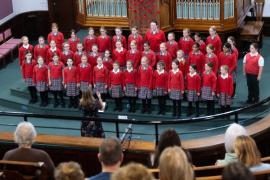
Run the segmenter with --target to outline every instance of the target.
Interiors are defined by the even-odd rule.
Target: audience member
[[[89,180],[110,180],[111,174],[117,170],[120,166],[122,162],[123,158],[123,155],[120,142],[118,139],[114,138],[111,137],[111,138],[104,139],[104,140],[100,146],[99,149],[98,158],[101,164],[102,168],[102,172],[98,174],[95,176],[89,178]]]
[[[81,171],[81,166],[76,162],[72,162],[72,161],[70,162],[64,162],[59,164],[56,168],[54,174],[55,180],[84,180],[84,174],[82,170]]]
[[[222,175],[222,180],[255,180],[255,178],[253,174],[251,172],[244,164],[238,162],[235,162],[231,163],[227,166],[224,169]]]
[[[14,134],[14,138],[19,147],[11,150],[5,153],[3,160],[19,161],[30,162],[44,162],[46,170],[48,174],[49,179],[53,179],[54,167],[55,169],[54,164],[49,156],[45,151],[33,148],[32,147],[33,144],[35,140],[37,134],[35,129],[33,125],[29,122],[22,122],[18,124]]]
[[[193,180],[194,178],[194,173],[191,165],[186,154],[181,147],[173,146],[175,147],[169,147],[164,150],[161,155],[159,160],[159,164],[160,174],[159,173],[160,180]]]

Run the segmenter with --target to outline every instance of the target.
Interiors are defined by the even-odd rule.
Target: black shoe
[[[37,99],[33,99],[32,103],[34,104],[38,102],[38,100]]]
[[[249,100],[249,98],[246,102],[246,104],[252,104],[252,100]]]

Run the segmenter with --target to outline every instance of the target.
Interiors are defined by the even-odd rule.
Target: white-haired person
[[[247,133],[246,129],[242,126],[238,124],[234,123],[227,128],[227,129],[224,136],[224,143],[226,152],[225,155],[224,159],[220,160],[217,160],[216,165],[227,165],[233,162],[237,162],[238,160],[238,159],[234,151],[234,145],[235,139],[239,136],[243,135],[247,135]]]
[[[17,144],[18,144],[18,148],[13,149],[6,152],[3,158],[3,160],[19,161],[28,162],[44,162],[44,163],[48,177],[48,179],[53,179],[54,175],[54,171],[55,167],[53,162],[50,157],[45,151],[33,148],[32,147],[33,144],[37,135],[36,131],[33,125],[29,122],[22,122],[18,124],[14,133],[14,139]]]

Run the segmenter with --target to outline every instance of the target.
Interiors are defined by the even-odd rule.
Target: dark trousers
[[[58,95],[62,104],[63,102],[64,104],[63,91],[52,91],[54,97],[54,101],[56,105],[57,104],[59,103],[58,99]]]
[[[142,99],[142,113],[149,112],[147,113],[151,113],[152,110],[151,103],[152,102],[151,99]]]
[[[188,111],[188,116],[194,113],[193,112],[192,102],[189,102]],[[196,100],[195,105],[196,116],[199,116],[200,112],[199,114],[199,101],[197,101]]]
[[[248,89],[248,101],[251,102],[255,102],[259,101],[259,81],[257,79],[257,75],[250,74],[246,74],[247,83]]]
[[[175,115],[181,116],[181,100],[173,100],[173,116],[177,116]]]
[[[40,92],[41,103],[44,105],[47,105],[48,103],[48,92],[46,91],[42,91],[44,92]]]
[[[68,107],[72,107],[77,108],[78,106],[78,102],[79,104],[78,100],[78,96],[69,96],[69,103]]]
[[[36,86],[28,86],[28,90],[30,94],[30,98],[32,98],[30,100],[34,102],[36,102],[38,98],[37,95],[37,91],[35,87]]]
[[[166,97],[164,96],[158,96],[158,98],[159,112],[157,113],[162,114],[166,113],[165,112],[166,104]]]
[[[223,113],[227,112],[231,110],[231,108],[228,104],[227,106],[221,106],[221,113]]]
[[[128,97],[128,102],[130,107],[129,111],[131,112],[135,112],[136,110],[136,97]]]
[[[207,115],[210,115],[214,114],[214,109],[215,103],[214,105],[214,100],[208,100],[206,101],[207,107]]]

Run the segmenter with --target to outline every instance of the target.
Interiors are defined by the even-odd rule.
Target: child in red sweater
[[[204,41],[203,41],[200,33],[196,32],[194,36],[195,43],[198,43],[200,46],[200,50],[205,56],[206,52],[206,45]]]
[[[95,92],[99,92],[101,95],[103,100],[105,100],[105,97],[107,93],[108,75],[109,74],[107,69],[103,64],[102,57],[98,57],[97,60],[97,66],[94,67],[93,72],[93,80],[94,90]]]
[[[122,43],[123,47],[123,48],[127,49],[128,48],[127,45],[126,37],[122,35],[122,28],[120,27],[116,27],[115,30],[115,34],[112,39],[112,49],[115,49],[116,47],[116,42],[119,41]]]
[[[56,44],[56,47],[60,50],[62,50],[62,46],[64,42],[64,37],[63,33],[59,32],[58,29],[58,25],[56,23],[52,23],[51,28],[52,31],[48,34],[47,39],[49,45],[53,39],[54,40]]]
[[[70,108],[72,107],[77,108],[78,106],[78,102],[79,88],[78,90],[79,84],[78,79],[78,74],[77,67],[75,66],[73,66],[73,61],[72,59],[68,59],[67,62],[67,67],[64,68],[63,77],[63,83],[66,90],[66,94],[69,98],[69,103],[68,107]]]
[[[237,69],[238,60],[239,56],[239,52],[237,48],[236,47],[236,42],[234,37],[233,36],[229,36],[227,40],[228,43],[231,44],[232,53],[235,55],[236,61],[236,69]],[[236,70],[233,72],[235,73],[234,86],[234,90],[232,98],[233,97],[235,96],[236,87],[236,84],[237,70]]]
[[[216,28],[215,26],[211,26],[209,29],[209,35],[206,40],[206,45],[211,44],[213,45],[215,50],[214,49],[214,53],[218,56],[221,51],[222,47],[222,42],[219,35],[218,36]]]
[[[111,40],[110,36],[107,35],[105,27],[101,27],[100,30],[100,37],[99,35],[97,39],[97,43],[99,50],[99,52],[103,53],[107,50],[110,50],[111,52],[112,48],[111,44]]]
[[[59,57],[56,53],[53,57],[53,62],[50,62],[48,66],[48,73],[49,87],[53,94],[54,98],[54,108],[58,107],[59,103],[58,99],[58,95],[60,97],[61,105],[62,107],[66,107],[65,106],[63,95],[63,83],[62,85],[63,79],[62,75],[63,76],[64,65],[60,60],[59,62]]]
[[[56,54],[60,57],[61,56],[61,52],[60,49],[57,48],[55,40],[51,40],[50,42],[50,46],[48,50],[47,49],[46,62],[47,65],[51,62],[54,60],[52,59],[54,54]]]
[[[91,51],[92,47],[92,45],[97,44],[97,38],[94,33],[94,29],[91,27],[89,27],[88,32],[88,36],[85,37],[83,43],[84,48],[85,46],[85,50],[87,53]]]
[[[170,54],[172,57],[172,59],[175,59],[176,58],[176,54],[178,50],[178,44],[175,40],[175,34],[173,32],[169,32],[171,33],[168,33],[168,41],[166,42],[167,50]]]
[[[70,50],[74,53],[75,53],[77,49],[77,45],[80,41],[80,38],[77,37],[76,34],[75,30],[73,29],[72,28],[70,38],[68,40],[69,46],[70,44]]]
[[[230,111],[230,109],[232,102],[232,97],[231,99],[233,92],[233,80],[230,74],[229,73],[229,69],[227,65],[224,65],[220,67],[220,72],[222,73],[218,76],[217,83],[217,95],[219,98],[219,102],[221,109],[222,114],[223,112]]]
[[[179,49],[183,50],[186,58],[187,58],[189,54],[192,50],[192,47],[194,43],[194,41],[190,36],[190,29],[186,28],[184,29],[183,30],[183,37],[180,38],[178,43]]]
[[[19,49],[18,55],[19,59],[19,64],[21,67],[23,60],[24,62],[26,52],[29,51],[32,53],[33,53],[33,47],[30,43],[29,45],[29,40],[27,36],[23,36],[21,39],[22,43],[22,45]]]
[[[214,53],[214,46],[212,44],[208,44],[206,48],[207,54],[205,56],[205,64],[211,62],[213,66],[212,69],[212,70],[216,75],[218,71],[218,58]]]
[[[167,50],[166,43],[161,43],[160,46],[160,51],[156,56],[156,60],[157,62],[162,61],[164,62],[165,66],[165,71],[167,71],[167,72],[171,69],[172,57],[168,51]]]
[[[151,66],[153,70],[154,69],[156,64],[156,56],[155,52],[150,49],[150,46],[148,42],[145,42],[143,45],[144,51],[142,53],[142,58],[143,56],[147,57],[149,64],[150,68]],[[139,62],[139,67],[141,64],[141,62]]]
[[[132,61],[128,60],[126,65],[127,69],[124,71],[123,86],[123,90],[124,88],[125,95],[128,99],[129,107],[129,112],[136,112],[136,106],[137,88],[137,71],[133,67]]]
[[[203,72],[205,62],[203,61],[205,61],[205,57],[202,52],[201,52],[199,48],[200,48],[200,45],[197,43],[195,43],[192,47],[192,52],[190,52],[188,59],[188,61],[189,65],[194,64],[195,64],[197,68],[197,72],[200,74],[204,73]]]
[[[201,78],[197,72],[196,71],[197,69],[195,64],[191,64],[189,67],[189,72],[187,75],[187,99],[189,103],[188,109],[189,108],[188,112],[188,116],[189,116],[193,113],[192,109],[193,109],[192,105],[194,101],[196,105],[196,117],[200,116],[199,115],[199,99],[201,88]]]
[[[122,105],[123,87],[123,74],[120,69],[119,66],[118,62],[114,62],[113,65],[113,69],[109,74],[109,82],[108,80],[110,94],[111,96],[115,101],[115,106],[114,111],[118,111],[121,112],[122,110]]]
[[[182,73],[184,78],[184,80],[188,71],[188,63],[184,56],[184,52],[182,50],[178,50],[177,52],[177,56],[175,60],[177,60],[179,65],[179,69]]]
[[[46,59],[47,50],[49,49],[49,46],[45,44],[45,40],[43,36],[40,36],[38,39],[38,43],[34,48],[34,59],[37,59],[38,56],[40,56],[44,59]]]
[[[130,45],[131,41],[135,40],[136,44],[137,44],[137,48],[139,51],[143,51],[143,37],[138,33],[138,29],[137,26],[133,26],[131,29],[131,33],[128,38],[128,49],[130,49]]]
[[[102,56],[102,55],[103,54],[98,52],[98,47],[95,43],[92,47],[92,51],[88,53],[88,63],[91,64],[92,67],[95,67],[97,64],[97,57]]]
[[[103,65],[109,70],[107,71],[111,71],[113,68],[113,61],[111,57],[110,51],[108,50],[106,50],[104,54],[103,61]]]
[[[79,64],[78,69],[80,88],[81,92],[85,92],[90,91],[88,90],[92,88],[92,67],[88,62],[87,56],[86,55],[82,55],[81,59],[81,63]]]
[[[216,88],[216,83],[217,77],[216,79],[216,74],[212,71],[213,65],[211,62],[207,62],[209,63],[205,64],[205,70],[203,74],[202,75],[202,84],[201,93],[201,97],[203,101],[206,101],[207,105],[207,115],[211,115],[214,114],[214,99]]]
[[[172,71],[171,69],[169,73],[168,84],[169,97],[173,102],[173,117],[177,117],[176,116],[180,117],[181,115],[181,100],[183,99],[184,89],[184,80],[183,75],[181,71],[178,67],[179,67],[179,62],[176,60],[175,59],[172,63]]]
[[[33,81],[35,85],[37,90],[40,94],[41,101],[40,106],[45,107],[48,105],[48,70],[47,66],[44,63],[44,61],[42,57],[38,57],[38,64],[34,67],[33,74]]]
[[[153,71],[151,67],[149,66],[147,57],[143,56],[141,60],[141,66],[139,67],[138,74],[138,89],[139,87],[138,98],[140,98],[142,101],[142,108],[141,112],[143,113],[148,112],[150,115],[151,111],[151,107],[152,91],[152,85]]]
[[[82,43],[78,43],[77,46],[77,51],[74,53],[73,58],[73,64],[74,66],[78,66],[81,62],[81,58],[83,54],[86,54],[84,50],[83,52],[83,44]]]
[[[157,63],[157,70],[154,71],[153,76],[153,96],[155,96],[158,98],[158,102],[159,108],[158,114],[163,114],[164,116],[166,109],[166,96],[168,92],[168,74],[164,69],[165,64],[163,63],[165,62],[161,61]]]
[[[74,53],[70,50],[70,46],[69,43],[65,42],[63,45],[63,52],[62,50],[60,59],[62,63],[66,66],[67,64],[67,59],[73,59],[74,57]]]
[[[23,79],[26,84],[28,88],[29,93],[31,98],[29,101],[29,104],[33,104],[37,102],[37,93],[33,80],[33,70],[36,64],[36,62],[32,57],[32,55],[30,51],[27,51],[25,56],[25,60],[22,63],[22,68],[21,70]]]
[[[127,51],[126,56],[126,60],[131,60],[134,65],[134,68],[137,69],[140,63],[141,57],[141,53],[137,48],[136,42],[134,39],[132,42],[131,40],[130,46],[130,50]]]
[[[121,41],[117,41],[116,43],[116,47],[113,51],[112,57],[114,62],[118,62],[120,69],[120,70],[124,70],[126,65],[126,55],[127,51],[123,46]]]

